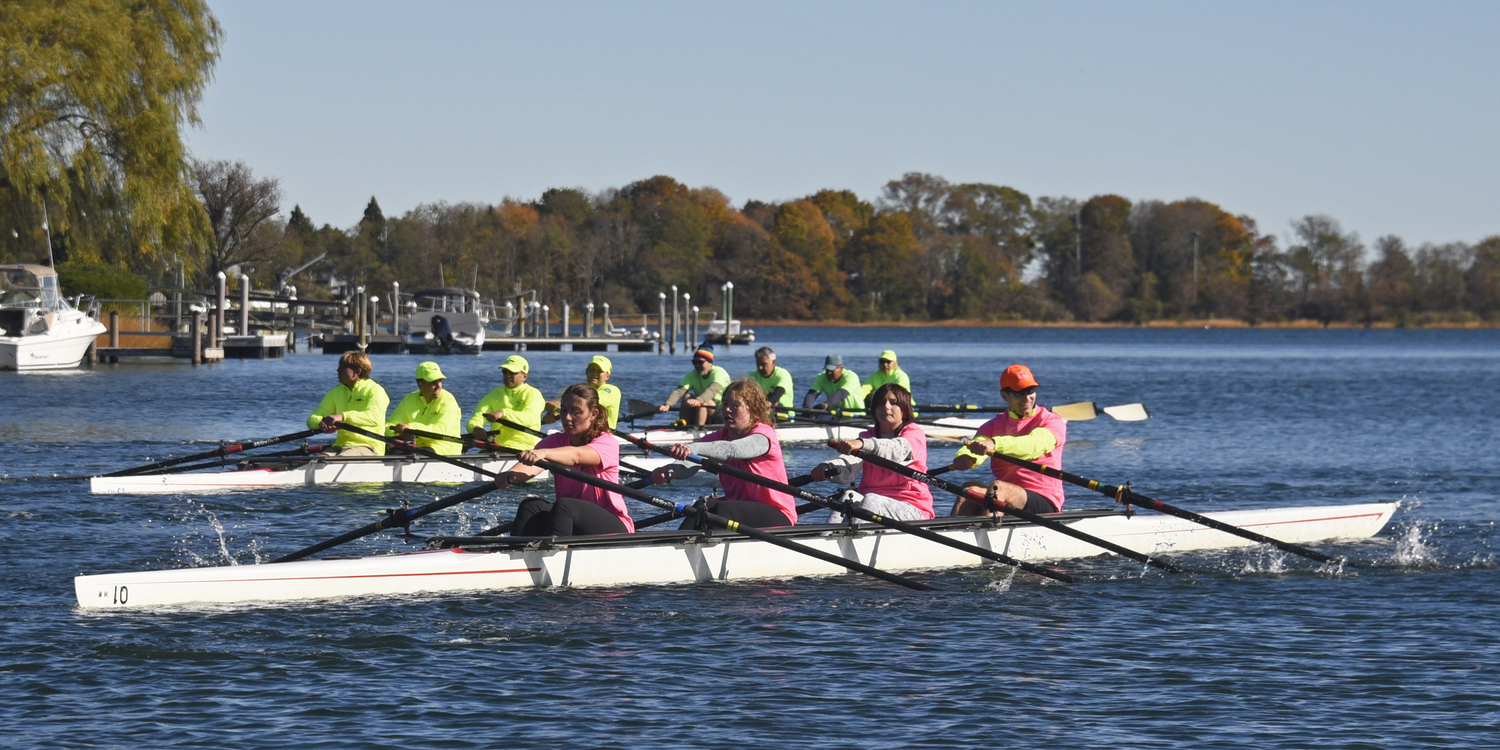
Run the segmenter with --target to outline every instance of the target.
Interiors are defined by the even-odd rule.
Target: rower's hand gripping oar
[[[682,516],[674,511],[667,513],[659,514],[635,523],[637,529],[658,525]],[[663,467],[672,469],[675,477],[687,479],[695,475],[700,471],[698,466],[679,464],[669,467]],[[481,532],[476,536],[500,536],[510,532],[514,525],[512,520]],[[633,481],[624,485],[633,489],[641,490],[652,484],[652,479],[648,477],[643,479]]]
[[[1158,559],[1075,529],[1067,525],[1020,508],[1001,503],[999,510],[1031,523],[1083,541],[1149,565],[1173,572],[1184,572],[1182,568],[1168,561]],[[976,489],[969,489],[900,464],[877,455],[865,449],[853,453],[869,463],[944,490],[961,497],[968,497],[982,502],[986,495]]]
[[[479,486],[439,499],[415,509],[399,508],[388,511],[387,517],[368,525],[334,538],[275,559],[272,563],[291,562],[385,529],[407,528],[412,520],[481,496],[495,489],[493,483],[487,482]]]
[[[932,590],[931,586],[854,561],[831,554],[773,535],[758,528],[742,524],[719,515],[702,511],[691,504],[678,503],[638,490],[588,474],[549,460],[541,459],[534,464],[551,472],[556,476],[561,476],[633,498],[661,508],[685,515],[697,515],[701,512],[708,522],[727,530],[813,557],[820,560],[916,590]]]
[[[1074,582],[1071,576],[1037,565],[1018,560],[1007,555],[953,539],[925,528],[879,515],[857,506],[845,508],[839,503],[798,487],[768,479],[723,463],[716,459],[690,454],[688,459],[700,464],[715,474],[727,474],[745,481],[798,497],[825,508],[847,510],[850,515],[930,541],[952,547],[977,556],[1021,568],[1030,572],[1064,582]],[[671,456],[669,450],[616,430],[617,435],[641,447]]]
[[[1300,545],[1279,540],[1164,503],[1136,492],[1126,486],[1115,486],[1102,483],[1033,462],[993,452],[992,457],[1006,461],[1015,465],[1083,487],[1113,498],[1119,503],[1138,506],[1181,518],[1220,531],[1260,543],[1272,545],[1284,551],[1299,555],[1318,562],[1343,564],[1352,567],[1360,567],[1342,557],[1334,557]]]
[[[128,476],[189,462],[212,458],[223,458],[235,453],[304,438],[321,433],[320,429],[311,429],[271,438],[225,445],[221,445],[213,450],[174,459],[167,460],[129,469],[122,470],[102,475],[106,477],[115,477]]]
[[[545,433],[530,427],[516,423],[507,419],[501,418],[495,422],[515,430],[525,432],[543,438],[548,437]],[[623,460],[618,463],[621,467],[637,474],[648,477],[651,475],[651,471],[639,466],[631,464]],[[615,430],[616,435],[621,431]]]

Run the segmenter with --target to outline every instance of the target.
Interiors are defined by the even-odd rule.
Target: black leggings
[[[719,499],[709,501],[707,505],[708,511],[745,525],[760,528],[784,526],[790,525],[786,516],[779,507],[764,503],[753,501]],[[695,529],[697,524],[695,517],[689,516],[681,524],[680,529]]]
[[[560,498],[554,503],[539,497],[528,497],[522,501],[518,509],[512,529],[512,536],[577,536],[618,533],[627,533],[627,529],[620,519],[603,507],[587,501],[575,498]]]

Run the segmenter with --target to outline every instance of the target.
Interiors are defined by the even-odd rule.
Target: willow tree
[[[29,244],[39,239],[44,208],[55,234],[85,221],[90,234],[112,237],[105,259],[140,264],[160,254],[197,255],[211,238],[203,208],[195,198],[192,164],[179,135],[180,128],[198,122],[197,105],[217,58],[222,31],[203,0],[0,0],[0,197],[0,217],[16,228],[4,240]]]

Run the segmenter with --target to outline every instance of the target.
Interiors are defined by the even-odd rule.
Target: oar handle
[[[1136,492],[1128,487],[1111,485],[1092,480],[1064,471],[1032,462],[994,452],[992,456],[1029,470],[1083,487],[1113,498],[1120,504],[1134,505],[1181,518],[1227,533],[1260,543],[1272,545],[1282,550],[1324,563],[1342,563],[1351,567],[1359,567],[1345,558],[1337,558],[1294,543],[1282,541],[1159,501]]]
[[[1071,576],[1020,560],[1004,554],[944,536],[925,528],[876,514],[857,506],[849,509],[850,515],[930,541],[964,551],[977,556],[1021,568],[1030,572],[1064,582],[1070,582],[1074,580]],[[729,465],[715,459],[689,454],[688,459],[700,464],[715,474],[727,474],[745,481],[798,497],[825,508],[834,508],[838,503],[801,488],[775,481]],[[624,438],[642,447],[671,455],[664,449],[626,434]]]
[[[387,517],[361,528],[270,561],[274,563],[291,562],[385,529],[407,526],[413,520],[435,512],[481,496],[495,489],[493,484],[487,482],[481,485],[429,503],[416,509],[404,509],[400,508],[389,511]]]
[[[1173,572],[1184,572],[1180,567],[1168,561],[1158,559],[1075,529],[1068,525],[1007,504],[1001,504],[1000,509],[1005,513],[1042,527],[1069,536],[1149,565]],[[855,454],[870,463],[939,488],[959,496],[983,500],[984,495],[926,473],[920,472],[875,454],[863,448]]]
[[[526,432],[536,436],[546,438],[546,434],[533,428],[519,424],[507,419],[501,418],[495,423],[517,430]],[[621,467],[639,475],[649,476],[652,471],[622,460],[618,463]]]

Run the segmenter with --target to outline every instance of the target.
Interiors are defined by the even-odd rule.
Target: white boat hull
[[[363,483],[461,484],[489,480],[488,476],[441,461],[421,458],[347,459],[331,457],[289,469],[246,468],[237,470],[90,478],[90,492],[94,494],[162,494],[214,492],[236,490]],[[511,470],[517,463],[510,459],[479,460],[471,456],[461,459],[483,470],[496,473]],[[623,461],[649,471],[672,462],[669,458],[623,456]],[[713,481],[712,475],[701,472],[682,483],[708,483]],[[550,474],[544,472],[535,481],[551,481]]]
[[[722,531],[696,541],[668,533],[653,543],[650,533],[592,540],[582,544],[488,552],[441,550],[354,558],[309,560],[285,563],[80,576],[74,579],[78,604],[85,608],[134,608],[191,603],[277,602],[344,597],[474,591],[557,586],[608,586],[783,578],[844,573],[846,569],[784,548]],[[1204,515],[1286,541],[1300,543],[1369,538],[1381,530],[1398,507],[1395,502],[1366,504],[1219,512]],[[927,570],[987,564],[982,558],[906,534],[867,526],[852,534],[839,530],[826,537],[814,533],[818,527],[797,530],[796,542],[888,571]],[[1141,552],[1156,555],[1253,545],[1250,541],[1167,515],[1141,513],[1088,517],[1072,522],[1075,528]],[[1009,522],[988,528],[970,527],[940,533],[1027,561],[1052,561],[1103,554],[1099,547],[1036,526]]]
[[[24,336],[0,336],[0,370],[14,370],[24,372],[77,368],[89,346],[98,336],[108,332],[106,327],[81,312],[70,311],[72,315],[60,313],[58,322],[47,333]]]

